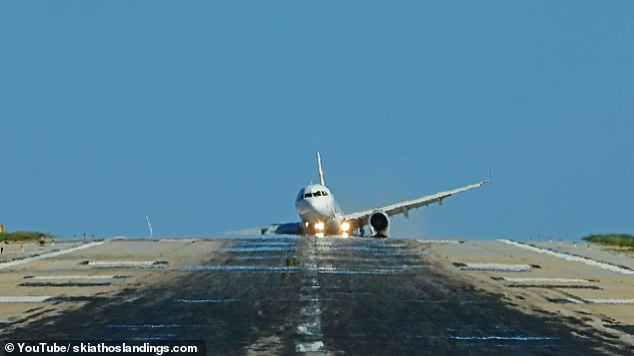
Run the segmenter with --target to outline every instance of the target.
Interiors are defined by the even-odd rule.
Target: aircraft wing
[[[372,209],[354,213],[346,214],[342,217],[346,220],[362,220],[363,224],[367,226],[369,217],[374,213],[378,211],[382,211],[389,216],[400,214],[403,214],[407,217],[410,210],[436,203],[441,204],[444,199],[458,193],[479,187],[489,182],[485,180],[480,182],[461,187],[451,190],[440,192],[415,199]]]
[[[302,235],[302,230],[301,223],[286,223],[282,224],[273,224],[261,229],[259,234],[266,235],[272,234],[295,235]]]

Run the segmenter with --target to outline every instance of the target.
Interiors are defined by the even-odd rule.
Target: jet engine
[[[381,211],[375,211],[370,215],[369,220],[369,224],[374,232],[374,236],[384,238],[388,237],[388,234],[390,222],[388,216],[385,212]]]

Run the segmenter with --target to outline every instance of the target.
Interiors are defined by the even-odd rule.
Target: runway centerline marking
[[[321,327],[321,308],[319,294],[321,288],[318,277],[319,268],[317,263],[316,252],[316,245],[319,241],[307,241],[305,250],[306,254],[302,270],[305,271],[299,298],[303,305],[300,310],[300,314],[299,323],[296,328],[296,333],[298,337],[295,344],[295,351],[298,353],[326,353],[326,348],[324,343],[321,339],[323,335]]]

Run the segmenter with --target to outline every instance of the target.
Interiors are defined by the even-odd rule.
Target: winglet
[[[317,157],[318,171],[320,182],[321,186],[325,185],[323,170],[322,166],[321,157],[319,151],[317,151]]]
[[[490,174],[488,180],[487,178],[487,182],[488,182],[492,181],[493,169],[493,164],[491,164],[490,167]]]

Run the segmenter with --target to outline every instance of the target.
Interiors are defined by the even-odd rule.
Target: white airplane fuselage
[[[305,234],[345,234],[349,233],[349,225],[342,228],[343,214],[331,191],[325,185],[317,184],[312,184],[306,186],[299,191],[295,203],[296,210],[302,222],[302,226]]]

